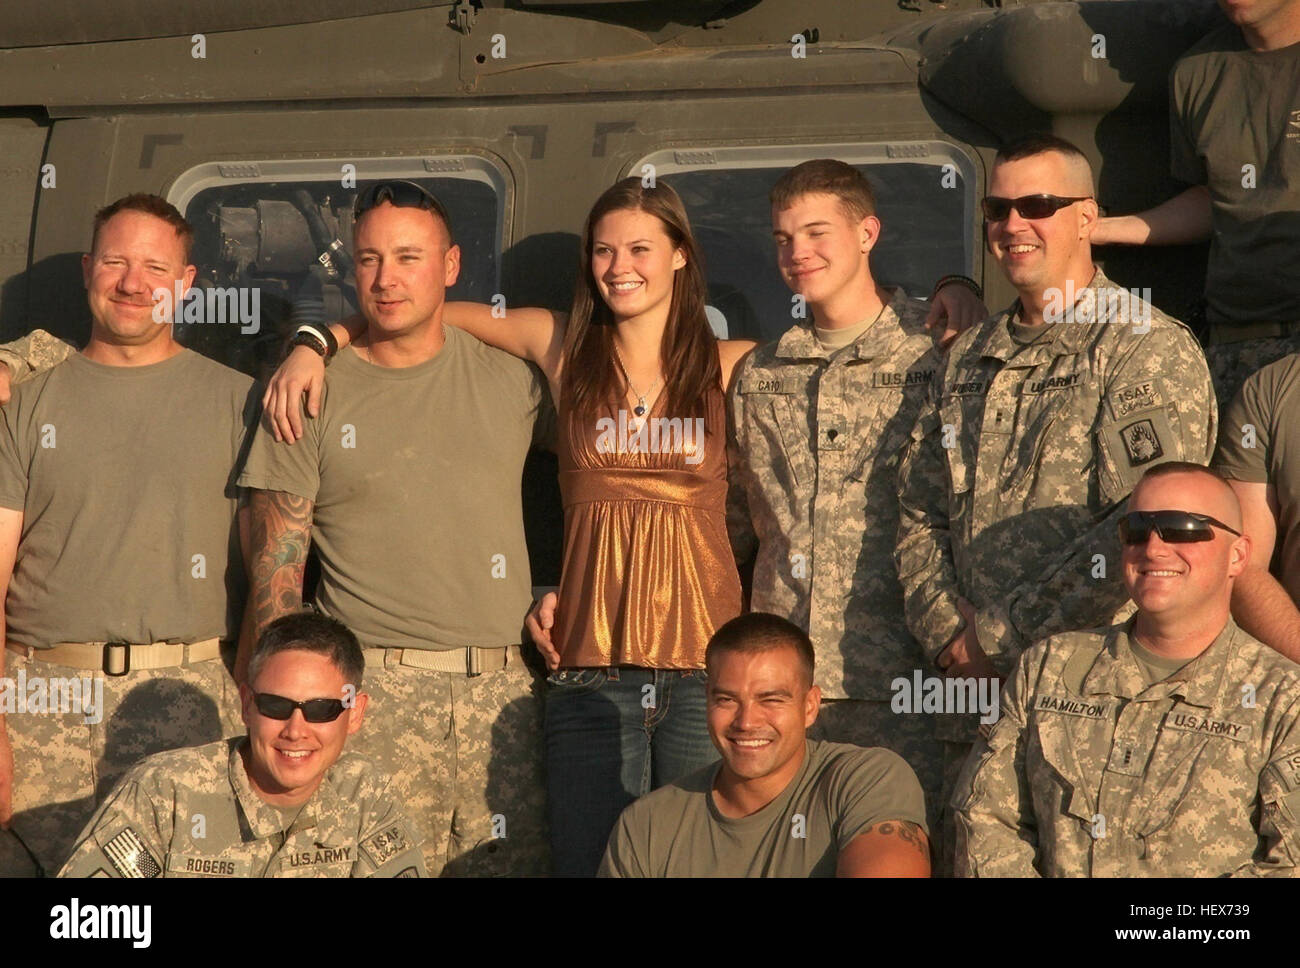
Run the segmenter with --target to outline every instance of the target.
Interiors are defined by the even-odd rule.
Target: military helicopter
[[[835,157],[861,167],[876,186],[884,231],[872,260],[877,278],[923,296],[944,273],[961,272],[983,282],[990,307],[1008,304],[1014,293],[984,257],[978,213],[994,151],[1008,138],[1047,129],[1077,142],[1095,163],[1103,211],[1136,211],[1175,193],[1168,171],[1167,74],[1174,60],[1217,22],[1213,1],[1132,0],[992,3],[975,0],[587,0],[462,0],[439,4],[410,0],[232,0],[216,5],[137,0],[90,6],[76,0],[9,0],[0,33],[0,336],[10,340],[38,326],[81,344],[90,328],[78,267],[95,208],[131,191],[167,196],[196,226],[197,298],[207,309],[177,331],[188,346],[260,378],[274,369],[296,318],[340,318],[354,306],[350,274],[351,207],[359,186],[380,178],[413,178],[445,200],[463,253],[463,274],[448,298],[564,309],[571,298],[582,218],[601,188],[626,175],[666,179],[682,195],[703,249],[715,330],[734,337],[772,340],[791,324],[791,299],[776,270],[766,195],[781,171],[811,157]],[[1121,284],[1150,286],[1156,306],[1186,321],[1197,320],[1206,247],[1102,253],[1107,274]],[[553,460],[537,457],[526,480],[535,582],[554,583],[558,575],[558,507]]]

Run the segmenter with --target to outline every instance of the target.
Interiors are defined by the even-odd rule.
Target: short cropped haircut
[[[1018,138],[1000,148],[995,157],[995,163],[999,163],[1019,160],[1048,152],[1055,152],[1090,165],[1086,155],[1073,143],[1061,137],[1045,132],[1039,132]]]
[[[1223,484],[1230,487],[1227,479],[1217,470],[1211,467],[1193,462],[1185,461],[1168,461],[1156,465],[1146,470],[1140,480],[1180,473],[1196,473],[1211,477]]]
[[[785,172],[774,185],[769,196],[772,207],[780,211],[790,207],[798,198],[810,194],[830,194],[837,198],[848,215],[857,222],[876,213],[876,203],[874,193],[866,177],[855,167],[834,159],[814,159],[803,163]]]
[[[815,673],[815,657],[813,645],[808,635],[800,628],[786,619],[772,613],[752,612],[730,620],[715,632],[706,649],[706,667],[710,667],[718,655],[725,653],[755,654],[780,648],[792,648],[798,656],[806,687],[812,687]]]
[[[247,673],[249,684],[254,680],[264,663],[273,655],[287,651],[307,651],[325,656],[340,670],[345,680],[359,690],[362,684],[364,660],[360,644],[352,631],[339,621],[310,610],[306,610],[278,618],[268,625],[253,650]]]
[[[122,211],[136,211],[156,217],[170,225],[175,231],[183,246],[185,262],[189,262],[194,233],[193,227],[173,205],[159,196],[145,193],[134,193],[120,198],[96,212],[94,217],[91,250],[93,253],[101,227],[112,217]]]

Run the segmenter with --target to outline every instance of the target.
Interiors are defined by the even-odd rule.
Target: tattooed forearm
[[[302,605],[302,583],[310,537],[313,501],[284,492],[255,490],[250,495],[252,522],[252,554],[251,597],[255,620],[254,634],[259,635],[266,625],[281,615],[300,609]]]
[[[878,824],[874,824],[866,828],[863,833],[875,832],[882,836],[895,837],[910,845],[924,855],[928,856],[929,851],[927,839],[921,827],[914,822],[902,821],[884,821]]]

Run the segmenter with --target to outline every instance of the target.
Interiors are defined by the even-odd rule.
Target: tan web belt
[[[1221,345],[1259,339],[1288,337],[1287,336],[1300,335],[1300,322],[1260,322],[1254,323],[1225,325],[1212,323],[1209,327],[1207,345]]]
[[[500,670],[512,663],[522,663],[521,646],[513,645],[507,647],[487,648],[472,647],[459,649],[435,650],[384,648],[363,649],[364,658],[368,666],[375,667],[394,664],[440,672],[476,676],[484,672]]]
[[[27,658],[84,670],[100,670],[110,676],[121,676],[129,672],[183,666],[220,657],[220,638],[211,638],[192,643],[169,643],[133,644],[117,642],[97,642],[57,643],[49,648],[40,649],[11,643],[6,644],[7,649]]]

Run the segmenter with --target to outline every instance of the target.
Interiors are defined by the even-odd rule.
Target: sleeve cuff
[[[999,606],[992,606],[978,612],[976,616],[976,632],[979,645],[1000,673],[1008,675],[1023,648],[1020,635],[1011,622],[1009,614]]]

